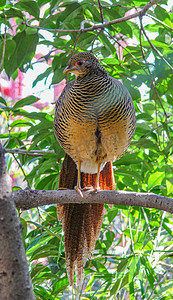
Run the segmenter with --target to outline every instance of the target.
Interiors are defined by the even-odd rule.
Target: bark
[[[17,216],[16,211],[15,205],[13,199],[10,197],[11,193],[11,180],[6,171],[5,159],[4,150],[0,143],[0,300],[34,300],[35,298],[34,293],[33,295],[32,285],[30,277],[22,239],[22,226]]]
[[[12,193],[12,199],[15,201],[16,207],[25,210],[40,206],[61,203],[105,203],[118,205],[125,206],[123,205],[153,208],[173,213],[173,199],[152,193],[143,193],[120,191],[100,191],[96,193],[91,193],[83,192],[84,196],[83,198],[74,190],[57,190],[59,191],[51,190],[17,190]]]

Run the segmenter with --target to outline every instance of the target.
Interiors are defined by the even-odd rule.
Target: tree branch
[[[169,118],[166,111],[164,107],[161,99],[157,89],[156,86],[155,79],[154,79],[149,67],[149,63],[148,63],[142,46],[141,31],[144,31],[144,26],[143,28],[142,20],[141,16],[139,17],[140,23],[140,27],[141,25],[140,32],[140,44],[142,55],[148,70],[148,72],[150,76],[152,84],[153,90],[154,88],[155,96],[157,96],[157,97],[162,108],[165,116],[165,120],[167,128],[167,133],[170,140],[170,141],[172,140],[170,134],[170,132],[168,124],[168,118]],[[157,110],[156,112],[156,123],[158,135],[159,138],[159,134],[157,122]],[[155,105],[156,103],[156,98],[155,100]],[[159,147],[160,145],[160,140],[159,142]]]
[[[82,33],[90,31],[98,30],[99,29],[103,29],[111,25],[112,25],[126,21],[127,21],[134,18],[145,15],[145,14],[149,8],[158,3],[161,0],[150,0],[143,8],[143,9],[133,14],[125,16],[121,18],[117,19],[104,23],[94,25],[88,28],[83,28],[82,31]],[[28,27],[38,29],[46,30],[52,32],[80,32],[81,30],[82,29],[51,29],[38,26],[35,26],[29,25],[26,21],[25,25]]]
[[[164,56],[153,44],[149,38],[144,28],[142,21],[141,22],[141,28],[143,32],[144,35],[149,43],[151,47],[156,53],[159,57],[161,57],[168,66],[173,70],[173,69],[172,65],[168,62]]]
[[[103,25],[104,21],[103,12],[102,6],[100,0],[98,0],[98,4],[100,11],[101,22]]]
[[[15,149],[7,149],[6,147],[5,151],[6,153],[17,154],[26,155],[27,153],[27,156],[41,156],[49,153],[50,154],[55,154],[55,151],[53,150],[29,150],[31,151],[24,149],[17,148]]]
[[[124,206],[124,205],[133,206],[145,207],[158,209],[173,213],[173,199],[151,193],[143,193],[120,191],[100,191],[97,193],[88,193],[87,191],[83,192],[84,196],[83,198],[74,190],[57,190],[59,191],[51,190],[30,190],[17,190],[12,192],[12,199],[15,201],[16,207],[25,210],[40,206],[61,203],[61,204],[70,203],[76,203],[80,204],[85,203],[103,203],[119,205]]]

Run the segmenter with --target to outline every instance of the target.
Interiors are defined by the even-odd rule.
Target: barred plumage
[[[99,190],[99,174],[103,168],[100,184],[102,188],[113,189],[113,177],[111,173],[112,165],[105,162],[110,162],[120,158],[127,149],[134,134],[136,121],[134,106],[130,95],[127,89],[117,80],[109,76],[106,70],[92,54],[84,52],[74,55],[70,60],[64,72],[71,72],[77,75],[76,79],[66,85],[56,104],[54,124],[54,131],[57,139],[65,151],[75,162],[78,170],[77,188],[78,192],[81,188],[80,183],[81,172],[92,174],[97,173],[95,180],[95,189]],[[73,282],[74,267],[77,266],[78,282],[81,283],[84,263],[87,257],[93,248],[97,237],[99,233],[102,219],[103,205],[92,204],[85,207],[78,205],[68,205],[58,206],[59,217],[63,217],[63,226],[65,233],[66,261],[68,274],[71,285]],[[61,183],[65,171],[64,167],[68,161],[69,165],[73,163],[66,157],[63,166],[60,179],[60,186],[72,188],[70,184],[66,184],[67,175]],[[84,186],[93,182],[93,178],[85,176],[86,181],[81,181]],[[108,176],[108,169],[111,180],[111,184],[107,184],[104,176]],[[77,236],[77,241],[73,246],[73,240]],[[94,221],[94,209],[98,212],[95,216]]]
[[[106,161],[113,161],[120,158],[127,149],[135,131],[135,112],[132,100],[130,95],[126,88],[117,80],[109,76],[105,69],[101,66],[96,58],[91,53],[79,53],[71,58],[69,64],[70,68],[76,66],[76,63],[80,61],[84,64],[89,61],[89,67],[85,68],[86,73],[78,75],[77,79],[67,84],[62,94],[58,100],[56,106],[54,126],[55,134],[61,145],[77,164],[81,163],[81,171],[88,173],[97,173],[98,163],[99,161],[102,169]],[[99,140],[95,133],[98,129],[100,133]]]

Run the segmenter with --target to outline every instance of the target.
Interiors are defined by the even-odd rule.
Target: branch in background
[[[146,33],[146,32],[143,26],[143,24],[141,21],[141,28],[143,32],[144,35],[149,43],[151,47],[156,53],[158,56],[162,58],[167,65],[173,70],[173,68],[170,64],[166,59],[162,53],[153,45],[148,36]]]
[[[151,193],[143,193],[120,191],[100,191],[97,193],[91,193],[83,192],[84,196],[83,198],[74,190],[57,190],[59,191],[51,190],[17,190],[12,192],[12,199],[15,201],[16,207],[25,210],[40,206],[61,203],[61,204],[68,203],[103,203],[119,205],[124,206],[124,205],[133,206],[145,207],[158,209],[173,213],[173,199]]]
[[[143,8],[143,9],[133,14],[117,19],[101,24],[97,24],[92,26],[92,27],[82,29],[82,32],[82,33],[90,31],[98,30],[99,29],[103,29],[111,25],[117,24],[122,22],[130,20],[137,17],[145,15],[145,14],[149,8],[158,3],[161,0],[150,0]],[[46,30],[52,32],[64,32],[68,33],[73,32],[80,32],[81,30],[81,29],[60,29],[52,29],[36,26],[29,25],[26,21],[25,25],[28,27],[38,29]]]
[[[82,30],[81,30],[78,35],[76,39],[71,53],[70,58],[73,56],[76,46],[80,37],[82,33]]]
[[[98,0],[98,4],[100,11],[101,23],[103,24],[104,23],[103,10],[100,0]]]
[[[108,34],[109,38],[113,39],[120,47],[122,47],[123,50],[127,51],[130,56],[139,64],[146,74],[148,74],[144,67],[145,66],[142,66],[141,62],[137,60],[135,56],[130,52],[126,46],[124,47],[118,40],[115,36],[112,36],[108,31]],[[122,74],[121,75],[122,77]]]
[[[97,33],[96,35],[93,39],[91,45],[91,52],[93,52],[94,46],[94,44],[100,34],[103,30],[101,28]]]
[[[142,17],[141,16],[139,17],[140,23],[140,44],[142,55],[146,65],[151,78],[152,86],[154,90],[155,95],[156,95],[163,110],[165,116],[167,129],[168,133],[168,136],[171,142],[171,138],[168,124],[168,118],[169,118],[166,112],[161,99],[159,94],[156,88],[155,80],[154,79],[152,75],[150,70],[149,65],[146,58],[142,45],[141,32],[145,30],[144,29],[142,21]],[[159,134],[157,120],[157,114],[156,116],[156,123],[158,135],[159,138]],[[156,103],[156,98],[155,100],[155,105]],[[159,143],[160,145],[160,142]]]
[[[166,27],[170,30],[173,31],[173,28],[172,28],[167,24],[163,22],[154,16],[150,14],[146,13],[148,14],[145,15],[152,19],[156,21],[165,27]]]
[[[14,202],[10,196],[11,192],[11,181],[10,177],[6,174],[5,156],[5,152],[0,142],[0,288],[1,292],[0,297],[2,299],[13,299],[34,300],[35,298],[33,293],[31,281],[23,244],[22,235],[22,227],[17,216],[16,210]]]
[[[56,152],[53,150],[32,150],[28,151],[30,150],[18,149],[19,148],[13,149],[7,149],[6,147],[5,151],[6,153],[17,154],[25,155],[30,156],[41,156],[47,154],[53,154]]]
[[[22,165],[18,159],[16,158],[15,154],[12,154],[17,163],[23,174],[25,179],[26,179],[27,185],[30,189],[31,187],[31,186],[29,182],[26,178],[26,175]]]
[[[119,7],[131,9],[136,8],[136,7],[122,5],[120,4],[116,4],[110,5],[112,4],[108,5],[110,4],[106,5],[102,5],[103,9],[105,6],[105,8],[109,7],[107,8],[115,7]],[[139,8],[141,8],[140,6]]]
[[[165,276],[169,271],[170,270],[172,269],[172,266],[168,266],[170,267],[163,273],[161,277],[155,285],[155,286],[152,291],[150,295],[147,299],[148,300],[150,300],[152,296],[153,296],[156,289],[162,281],[163,280]]]

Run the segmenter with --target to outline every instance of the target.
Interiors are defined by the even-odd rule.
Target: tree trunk
[[[22,239],[22,226],[17,216],[16,210],[14,202],[11,197],[11,181],[10,177],[6,174],[6,168],[4,150],[0,143],[0,300],[34,300],[35,298],[34,293],[33,295],[32,285],[30,277]]]

